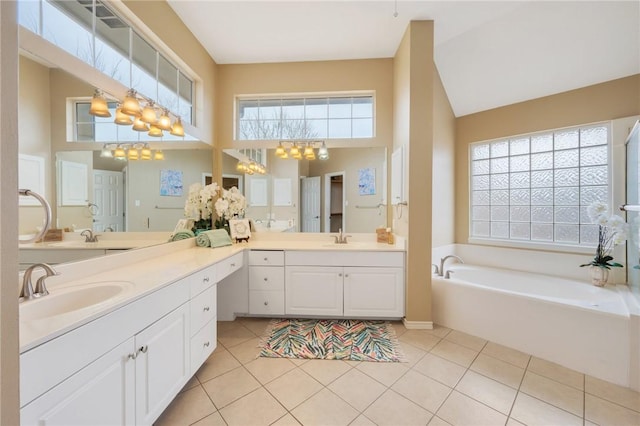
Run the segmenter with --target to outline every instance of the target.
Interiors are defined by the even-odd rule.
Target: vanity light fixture
[[[142,121],[140,117],[136,117],[132,128],[134,131],[145,132],[150,130],[147,124],[146,123]]]
[[[329,155],[328,150],[326,146],[324,141],[323,141],[321,146],[318,151],[318,159],[323,161],[329,159]]]
[[[244,173],[251,175],[256,174],[265,174],[266,170],[265,166],[261,164],[254,161],[247,162],[239,160],[236,166],[236,170],[239,172]]]
[[[150,124],[150,129],[148,133],[149,136],[156,137],[162,137],[163,135],[162,129],[156,125],[154,124]]]
[[[182,137],[185,135],[183,126],[181,122],[181,118],[178,117],[171,127],[170,132],[171,135]]]
[[[116,113],[114,121],[115,124],[122,125],[132,125],[133,121],[130,116],[122,112],[122,107],[123,106],[119,105],[116,109]]]
[[[151,101],[149,101],[142,111],[142,113],[141,120],[146,123],[153,124],[155,124],[158,120],[156,110],[154,107],[154,103]]]
[[[173,130],[172,129],[170,116],[169,118],[169,112],[167,109],[163,109],[160,117],[155,125],[162,130],[167,131]]]
[[[137,94],[135,90],[130,89],[124,99],[122,105],[121,111],[125,114],[131,116],[139,116],[141,113],[141,109],[140,104],[137,98]]]
[[[111,113],[109,111],[108,105],[103,93],[100,89],[96,89],[92,98],[89,113],[94,116],[102,117],[106,118],[111,117]]]
[[[100,154],[101,159],[102,158],[113,158],[113,153],[111,149],[105,144],[104,144]]]

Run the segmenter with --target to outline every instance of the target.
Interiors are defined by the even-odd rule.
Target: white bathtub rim
[[[590,306],[583,304],[576,300],[537,295],[533,293],[523,293],[495,287],[461,279],[455,277],[455,269],[468,269],[497,270],[503,272],[512,272],[520,274],[548,277],[553,280],[566,281],[573,284],[578,284],[588,286],[592,284],[566,278],[511,269],[471,264],[455,264],[451,265],[448,269],[454,272],[451,278],[447,279],[434,274],[431,279],[441,280],[444,283],[456,284],[466,286],[480,288],[492,292],[508,294],[519,298],[528,299],[534,298],[541,301],[602,314],[617,317],[628,319],[631,315],[629,303],[623,292],[629,288],[625,285],[621,285],[609,284],[599,290],[606,291],[616,292],[625,311],[621,312],[600,306]]]

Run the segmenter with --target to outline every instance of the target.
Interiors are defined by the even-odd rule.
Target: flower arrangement
[[[195,183],[189,186],[189,190],[185,204],[184,213],[185,217],[194,221],[193,228],[194,232],[199,229],[211,229],[213,223],[216,229],[224,228],[228,230],[228,220],[236,217],[241,218],[245,215],[246,203],[245,198],[235,186],[227,190],[224,189],[214,182],[203,187],[200,183]],[[214,212],[217,217],[213,220]]]
[[[593,266],[608,270],[612,267],[622,267],[623,265],[613,261],[614,259],[611,253],[614,246],[622,244],[626,241],[628,232],[628,226],[624,219],[617,215],[609,215],[607,204],[599,202],[593,202],[587,209],[590,220],[597,225],[599,230],[598,241],[595,257],[591,262],[580,265],[581,267],[588,266]]]
[[[246,205],[246,199],[235,186],[228,189],[230,190],[221,189],[221,195],[215,202],[214,207],[218,218],[215,222],[215,227],[219,229],[224,227],[228,229],[228,220],[234,218],[243,218],[245,213]]]

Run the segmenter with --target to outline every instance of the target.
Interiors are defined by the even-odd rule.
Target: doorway
[[[118,172],[102,170],[94,170],[93,174],[94,184],[94,192],[93,203],[89,203],[89,210],[92,216],[93,226],[93,231],[100,232],[107,230],[114,232],[120,232],[124,231],[124,172]]]
[[[341,229],[346,233],[345,207],[345,196],[344,187],[345,173],[342,171],[325,174],[324,232],[337,232]]]

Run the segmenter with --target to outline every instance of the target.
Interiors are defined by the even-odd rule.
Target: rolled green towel
[[[205,232],[200,232],[196,237],[196,245],[200,247],[210,247],[211,243],[209,233],[211,231],[203,231]]]
[[[195,237],[195,234],[190,230],[181,230],[183,231],[179,231],[172,235],[170,241],[176,241]]]

